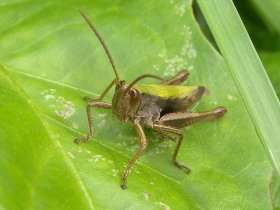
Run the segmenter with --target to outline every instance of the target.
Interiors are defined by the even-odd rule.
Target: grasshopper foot
[[[122,183],[121,186],[122,189],[125,190],[127,189],[127,187],[126,183]]]
[[[120,185],[123,190],[127,189],[127,185],[124,183]]]
[[[185,166],[177,161],[174,161],[174,164],[181,169],[182,169],[188,174],[192,173],[191,172],[191,169],[189,167]]]
[[[89,101],[93,101],[93,99],[87,96],[83,96],[83,100],[89,102]]]
[[[78,144],[82,142],[88,142],[90,140],[91,136],[89,135],[86,136],[81,138],[78,138],[73,141],[75,142],[73,143]]]
[[[122,180],[122,184],[120,185],[123,190],[127,189],[126,178],[127,177],[123,177]]]

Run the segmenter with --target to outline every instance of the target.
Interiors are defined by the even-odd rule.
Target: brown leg
[[[115,78],[108,86],[104,91],[98,98],[98,99],[95,100],[87,96],[84,96],[83,98],[84,100],[89,102],[92,101],[102,101],[102,100],[104,97],[110,90],[115,83]]]
[[[191,169],[189,167],[185,166],[179,162],[177,161],[177,157],[179,149],[180,149],[181,143],[183,139],[183,132],[179,129],[163,125],[155,124],[154,123],[151,127],[152,129],[163,132],[162,131],[177,135],[178,137],[176,147],[173,154],[173,163],[178,167],[182,169],[187,173],[189,174],[191,171]]]
[[[133,157],[129,162],[126,167],[122,180],[121,188],[124,189],[128,188],[127,187],[127,179],[129,172],[131,168],[142,153],[145,149],[147,144],[146,138],[143,130],[141,126],[138,122],[134,122],[134,126],[137,132],[140,142],[140,147],[139,149]]]
[[[74,142],[74,143],[79,144],[80,142],[84,142],[89,141],[89,140],[92,136],[94,132],[93,127],[93,125],[91,113],[91,108],[94,107],[98,108],[111,109],[112,105],[108,103],[100,101],[96,101],[89,99],[91,98],[85,97],[83,98],[88,101],[86,108],[88,120],[89,128],[89,133],[84,137],[75,139]]]
[[[183,165],[176,160],[183,138],[183,132],[178,129],[192,124],[198,122],[206,120],[212,120],[217,119],[223,116],[226,112],[226,108],[222,107],[217,107],[216,109],[206,112],[197,113],[195,112],[171,113],[165,115],[160,119],[159,124],[154,124],[150,126],[153,129],[157,131],[163,132],[167,132],[169,133],[178,135],[177,144],[175,150],[173,154],[173,160],[175,164],[175,165],[189,173],[191,172],[191,169]],[[167,139],[173,140],[173,138],[169,138],[172,136],[166,135]]]
[[[181,83],[187,79],[189,75],[189,72],[187,70],[183,70],[181,71],[176,75],[169,79],[162,82],[161,84],[170,85],[176,85]]]
[[[214,109],[209,111],[203,112],[184,112],[172,113],[166,114],[160,118],[159,124],[173,127],[178,128],[182,128],[201,121],[214,120],[223,117],[224,115],[227,111],[225,107],[218,107]]]
[[[76,139],[75,138],[74,143],[78,144],[81,142],[89,141],[89,140],[92,136],[94,132],[93,127],[92,119],[91,114],[91,107],[102,108],[107,109],[111,109],[112,107],[112,105],[108,103],[102,101],[102,100],[106,94],[107,94],[114,84],[116,79],[114,79],[108,86],[100,96],[97,100],[91,99],[90,97],[86,96],[83,97],[84,100],[87,101],[87,105],[86,108],[88,120],[89,128],[89,132],[86,137]]]
[[[104,97],[110,90],[115,83],[116,79],[114,79],[105,90],[100,96],[98,99],[98,101],[102,101],[102,100]]]

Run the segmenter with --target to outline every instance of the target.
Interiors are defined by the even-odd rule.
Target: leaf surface
[[[64,3],[50,0],[42,2],[33,0],[25,1],[5,1],[0,4],[1,17],[0,26],[0,61],[30,99],[26,99],[18,90],[10,93],[9,103],[1,111],[6,114],[2,126],[2,133],[6,135],[0,168],[7,167],[8,163],[13,163],[15,169],[6,168],[10,175],[2,178],[8,184],[1,188],[0,202],[3,207],[9,209],[17,198],[10,195],[8,189],[22,196],[21,202],[23,206],[12,206],[15,209],[47,209],[51,204],[53,209],[68,209],[77,206],[86,209],[198,209],[271,209],[268,178],[272,168],[261,144],[247,110],[234,82],[224,58],[216,52],[203,36],[192,14],[191,2],[185,1],[136,1],[68,1]],[[110,110],[92,110],[96,134],[91,142],[79,145],[72,143],[75,138],[85,135],[88,129],[84,104],[81,97],[85,95],[96,98],[115,77],[101,46],[77,11],[77,8],[82,9],[96,26],[109,48],[122,79],[130,81],[145,73],[152,73],[168,78],[183,69],[188,69],[191,75],[185,85],[203,85],[211,91],[211,95],[203,97],[192,110],[201,111],[209,110],[220,105],[227,107],[228,113],[224,118],[216,121],[198,124],[184,130],[185,136],[178,157],[181,162],[192,168],[192,175],[187,175],[170,162],[175,143],[158,139],[151,131],[146,132],[149,144],[143,155],[137,162],[129,176],[127,191],[121,190],[119,185],[124,168],[137,149],[137,136],[131,125],[120,123],[112,118]],[[30,178],[24,181],[16,177],[17,171],[29,171]],[[13,139],[15,134],[11,129],[15,127],[30,133],[26,135],[19,133],[17,143]],[[46,150],[50,147],[56,157],[48,164],[41,164],[40,161],[49,162]],[[11,124],[17,114],[14,110],[19,110],[22,123]],[[16,84],[6,79],[3,87],[15,88]],[[10,149],[22,152],[8,159]],[[30,150],[35,154],[26,162],[20,163],[24,157],[32,154]],[[105,100],[110,102],[112,95],[111,91]],[[33,194],[32,202],[24,195]],[[38,176],[35,168],[40,168],[41,172]],[[20,184],[24,191],[16,190]],[[7,96],[1,95],[3,102]],[[34,186],[34,176],[38,177]],[[28,100],[32,101],[34,106],[29,104]]]

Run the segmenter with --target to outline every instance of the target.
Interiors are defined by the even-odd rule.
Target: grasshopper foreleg
[[[112,107],[112,105],[108,103],[101,101],[97,101],[93,100],[88,97],[83,97],[85,98],[83,99],[88,101],[86,108],[87,115],[89,128],[89,133],[84,137],[75,139],[74,142],[74,143],[79,144],[80,142],[84,142],[89,141],[93,134],[94,133],[93,124],[91,113],[91,108],[93,107],[107,109],[111,109]]]
[[[88,102],[87,103],[86,109],[88,121],[89,129],[89,133],[84,137],[75,139],[74,142],[74,143],[79,144],[80,142],[84,142],[89,141],[89,140],[92,136],[94,132],[92,119],[91,112],[91,108],[94,107],[98,108],[111,109],[112,107],[112,105],[108,103],[102,101],[102,100],[106,94],[107,94],[114,84],[115,82],[115,78],[108,86],[100,96],[97,100],[91,99],[90,97],[86,96],[83,97],[84,100]]]

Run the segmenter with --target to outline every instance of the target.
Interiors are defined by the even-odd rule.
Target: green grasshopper
[[[106,52],[115,74],[115,78],[100,96],[98,99],[92,99],[88,97],[83,97],[87,102],[86,108],[89,127],[89,133],[85,137],[73,140],[76,143],[85,142],[90,140],[94,132],[91,114],[91,108],[96,107],[96,108],[111,109],[113,114],[122,122],[131,121],[138,135],[140,144],[137,152],[128,163],[123,174],[121,188],[126,190],[127,186],[127,178],[131,168],[146,148],[147,142],[143,128],[146,127],[156,131],[162,138],[169,139],[177,143],[173,156],[173,164],[188,173],[192,172],[190,168],[178,162],[177,157],[183,138],[184,133],[181,129],[192,124],[202,121],[221,118],[227,111],[225,107],[220,106],[210,111],[202,112],[191,112],[187,110],[193,103],[199,100],[205,91],[205,87],[201,86],[177,86],[181,83],[186,80],[189,75],[189,71],[183,70],[173,77],[166,80],[161,77],[151,74],[145,74],[137,78],[129,84],[120,79],[111,55],[106,45],[94,26],[83,12],[79,12],[93,31]],[[161,84],[153,85],[146,85],[136,84],[141,80],[146,78],[153,78],[159,80]],[[114,95],[111,103],[103,102],[104,97],[114,85],[116,86]]]

